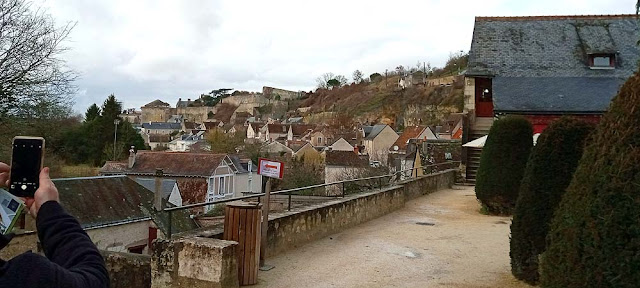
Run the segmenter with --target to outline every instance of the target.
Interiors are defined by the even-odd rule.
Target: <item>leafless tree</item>
[[[349,82],[347,78],[343,75],[336,75],[334,79],[338,81],[340,84],[340,86],[344,86],[348,84]]]
[[[363,81],[363,73],[359,70],[355,70],[353,73],[353,79],[354,83],[358,84],[359,83]]]
[[[69,35],[75,24],[71,22],[56,28],[53,18],[43,10],[38,8],[33,8],[31,3],[23,0],[0,0],[0,117],[9,116],[15,116],[23,118],[51,118],[60,117],[63,112],[65,117],[71,112],[72,96],[75,92],[76,88],[73,83],[76,78],[76,74],[66,67],[66,62],[60,57],[67,49],[62,44]]]
[[[328,72],[329,73],[325,73],[321,76],[317,78],[316,77],[317,88],[320,89],[327,89],[328,87],[327,81],[334,79],[336,77],[334,73]]]

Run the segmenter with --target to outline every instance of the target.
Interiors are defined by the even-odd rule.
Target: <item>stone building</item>
[[[293,91],[265,86],[264,85],[262,94],[265,98],[275,100],[281,100],[298,99],[302,97],[305,93],[301,91]],[[279,99],[275,99],[279,97]]]
[[[141,107],[141,119],[140,119],[142,123],[149,122],[166,122],[174,113],[175,109],[171,108],[170,104],[157,99]]]

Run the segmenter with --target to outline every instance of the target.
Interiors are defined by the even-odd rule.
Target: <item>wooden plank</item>
[[[239,211],[238,209],[234,207],[233,210],[233,217],[231,231],[232,229],[232,238],[230,238],[234,241],[237,241],[238,239],[238,227]]]
[[[238,230],[238,252],[237,256],[238,262],[238,272],[239,280],[242,281],[244,273],[244,264],[243,264],[245,249],[244,244],[246,219],[247,209],[235,208],[239,211]]]
[[[255,268],[255,265],[252,265],[253,259],[254,258],[253,253],[255,253],[255,249],[253,241],[253,234],[255,233],[254,228],[255,224],[255,209],[248,209],[247,226],[247,234],[245,238],[245,255],[244,259],[245,263],[245,284],[249,285],[253,284],[253,272]]]
[[[229,239],[230,216],[230,210],[231,208],[229,206],[225,206],[225,216],[223,225],[223,240],[229,240],[230,238]]]
[[[254,235],[255,246],[256,248],[255,259],[253,263],[256,263],[257,268],[259,268],[259,264],[261,251],[261,247],[262,243],[260,243],[261,237],[261,231],[262,227],[261,223],[262,219],[262,211],[258,210],[258,217],[256,231]],[[255,280],[257,283],[258,279],[258,269],[255,269],[254,276],[255,276]]]

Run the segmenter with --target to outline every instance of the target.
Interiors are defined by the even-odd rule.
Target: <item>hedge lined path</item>
[[[509,253],[509,230],[510,218],[482,215],[472,187],[456,187],[428,195],[407,203],[403,209],[345,231],[268,259],[267,264],[276,266],[273,270],[259,273],[259,283],[256,287],[531,287],[517,280],[510,274]]]

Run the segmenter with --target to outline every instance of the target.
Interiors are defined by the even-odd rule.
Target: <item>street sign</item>
[[[259,161],[258,174],[267,177],[281,179],[283,178],[284,166],[283,162],[276,161],[260,158]]]

